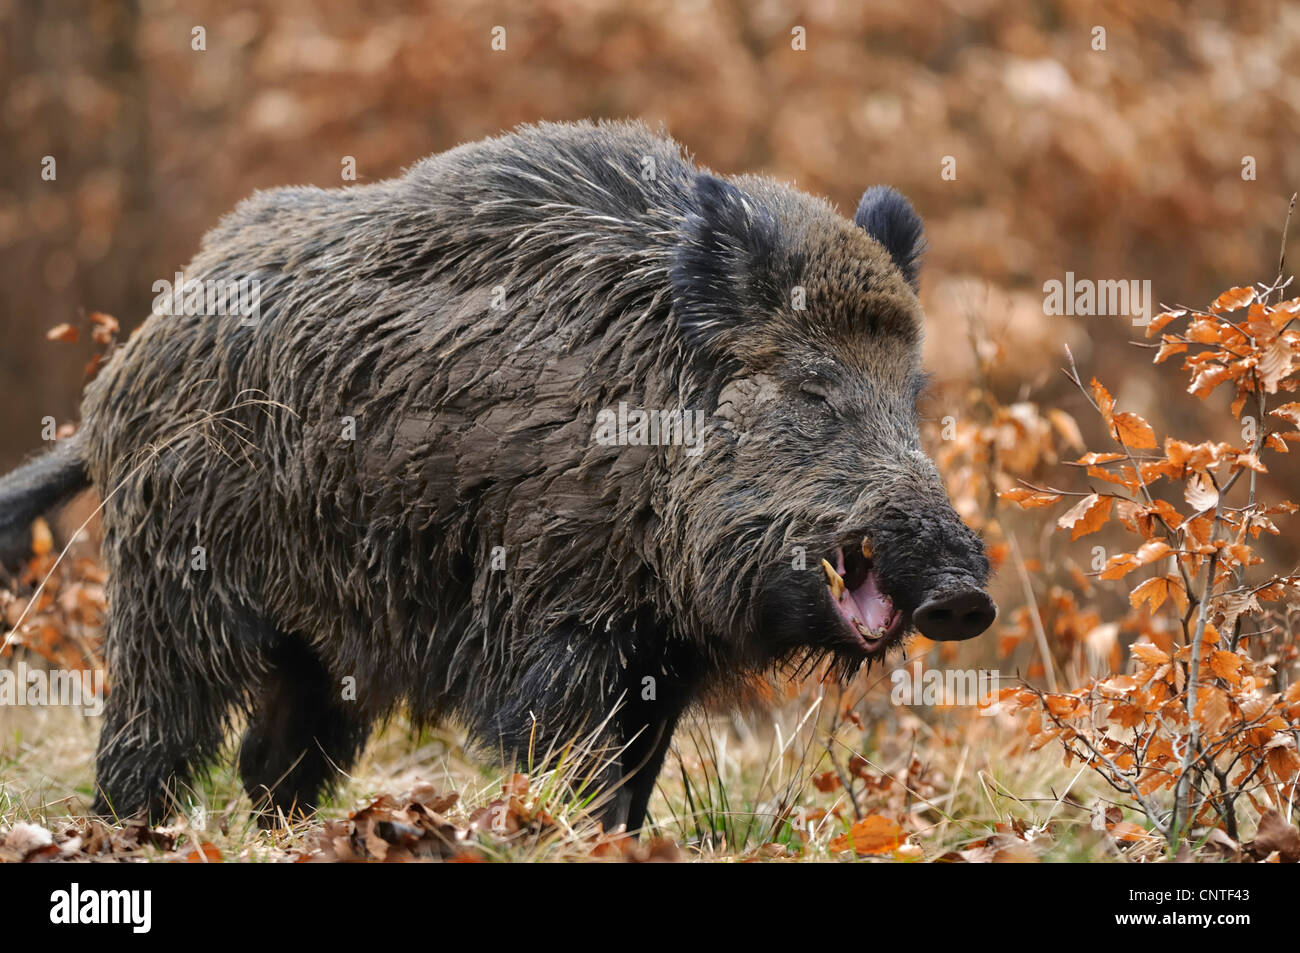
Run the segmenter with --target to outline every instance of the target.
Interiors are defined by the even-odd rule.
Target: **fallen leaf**
[[[185,857],[185,861],[191,863],[216,863],[222,861],[222,852],[210,842],[203,841],[198,848],[190,850]]]
[[[892,853],[903,844],[904,836],[902,829],[897,823],[890,819],[877,814],[872,814],[853,824],[849,832],[833,839],[828,847],[832,852],[841,853],[851,850],[860,855],[880,855]]]
[[[1270,809],[1261,818],[1255,840],[1244,846],[1258,859],[1264,859],[1275,852],[1281,861],[1289,863],[1300,862],[1300,831],[1293,825],[1276,809]]]

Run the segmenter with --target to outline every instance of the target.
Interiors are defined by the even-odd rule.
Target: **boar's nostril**
[[[929,598],[913,613],[915,627],[928,638],[938,641],[957,641],[975,637],[988,628],[996,616],[996,607],[988,595],[980,589],[970,588]]]

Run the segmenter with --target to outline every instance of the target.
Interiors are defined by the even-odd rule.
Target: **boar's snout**
[[[991,627],[998,610],[986,590],[990,567],[983,541],[961,519],[948,502],[936,473],[931,479],[930,493],[902,494],[864,521],[874,544],[874,562],[885,589],[907,614],[908,625],[934,641],[959,641],[974,638]]]
[[[913,624],[925,637],[937,641],[959,641],[973,638],[987,629],[996,618],[996,606],[987,593],[974,585],[961,585],[929,596],[913,613]]]

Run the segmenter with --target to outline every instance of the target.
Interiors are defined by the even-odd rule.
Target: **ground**
[[[1015,715],[981,716],[976,709],[954,709],[921,716],[889,703],[889,685],[878,669],[844,689],[804,682],[798,696],[763,713],[697,716],[680,729],[651,807],[653,828],[639,840],[598,833],[586,810],[588,799],[558,791],[566,771],[516,775],[466,752],[464,736],[455,730],[413,733],[400,717],[382,731],[330,801],[312,819],[260,831],[228,758],[186,796],[190,813],[155,832],[102,829],[79,819],[91,797],[98,719],[60,708],[8,709],[0,742],[0,829],[20,832],[11,854],[38,847],[37,856],[78,858],[97,853],[152,860],[301,860],[444,858],[483,860],[634,859],[807,861],[869,859],[888,862],[1009,860],[1096,861],[1160,856],[1161,845],[1128,823],[1099,822],[1098,798],[1109,798],[1103,783],[1079,763],[1066,765],[1057,746],[1028,753],[1024,731]],[[873,686],[844,718],[844,704]],[[24,824],[49,832],[49,846]]]

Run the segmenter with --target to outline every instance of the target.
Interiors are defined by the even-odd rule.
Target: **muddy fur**
[[[108,499],[103,516],[111,611],[107,641],[112,686],[97,764],[102,813],[163,812],[165,794],[214,757],[237,714],[249,721],[239,761],[248,788],[277,807],[308,806],[361,749],[372,724],[405,702],[419,721],[457,716],[494,756],[544,750],[598,726],[617,756],[600,777],[612,796],[604,820],[638,827],[678,716],[703,695],[805,655],[832,656],[850,671],[864,656],[836,627],[819,561],[836,544],[872,531],[887,592],[907,611],[954,578],[983,585],[989,569],[980,543],[952,512],[935,469],[919,448],[915,409],[922,319],[914,291],[922,230],[909,204],[890,189],[867,193],[853,223],[822,201],[762,177],[719,178],[698,169],[675,143],[633,123],[537,125],[428,158],[395,180],[337,190],[287,187],[253,195],[207,235],[185,278],[258,278],[260,318],[152,315],[87,390],[80,433],[54,470],[61,494],[82,470]],[[599,412],[624,402],[635,408],[705,410],[709,428],[697,457],[680,446],[604,446],[592,438]]]

